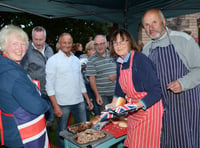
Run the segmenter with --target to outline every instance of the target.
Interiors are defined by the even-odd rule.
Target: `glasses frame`
[[[118,42],[113,42],[113,46],[116,47],[120,45],[121,46],[122,45],[123,47],[126,43],[127,41],[128,43],[128,39],[124,40],[122,40]]]
[[[94,43],[94,46],[101,46],[105,45],[106,42],[103,42],[99,43]]]

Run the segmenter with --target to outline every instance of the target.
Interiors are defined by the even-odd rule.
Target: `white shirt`
[[[59,50],[58,53],[57,53],[50,58],[48,60],[46,66],[46,90],[48,95],[50,96],[55,95],[56,97],[57,103],[60,105],[70,105],[77,104],[84,101],[83,98],[82,93],[87,91],[86,90],[85,85],[82,77],[80,60],[75,56],[71,53],[70,57],[66,56],[62,51],[63,50]]]
[[[32,46],[36,49],[43,54],[44,57],[45,55],[44,53],[45,49],[45,45],[42,50],[41,52],[39,49],[36,48],[36,47],[32,41]]]

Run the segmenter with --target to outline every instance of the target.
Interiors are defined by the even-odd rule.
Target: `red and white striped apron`
[[[124,145],[130,148],[159,148],[160,146],[160,139],[162,122],[163,108],[162,104],[162,100],[161,100],[146,110],[141,109],[136,112],[129,114],[128,119],[128,124],[127,137],[124,143]],[[147,95],[147,92],[138,92],[135,90],[132,78],[132,64],[134,53],[134,51],[132,51],[130,63],[130,67],[128,69],[122,70],[122,66],[121,64],[120,71],[120,75],[119,82],[122,89],[126,95],[127,97],[127,101],[130,102],[135,103],[137,102]]]

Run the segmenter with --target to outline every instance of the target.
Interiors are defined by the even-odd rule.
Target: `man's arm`
[[[57,102],[55,94],[55,90],[56,80],[55,81],[56,75],[56,63],[54,61],[56,60],[52,59],[54,60],[49,59],[46,64],[46,90],[50,100],[52,104],[54,110],[54,114],[58,117],[61,117],[62,115],[62,111],[60,107]]]
[[[62,111],[60,107],[57,103],[57,101],[55,95],[51,95],[53,96],[49,96],[49,98],[52,104],[54,111],[54,113],[57,117],[61,117],[62,115]]]
[[[96,100],[99,105],[102,105],[103,103],[101,96],[100,96],[98,91],[97,88],[96,84],[96,80],[95,76],[89,76],[89,81],[92,89],[96,97]]]
[[[93,104],[88,95],[86,91],[85,93],[82,93],[82,94],[88,105],[87,107],[90,111],[91,110],[94,108]]]

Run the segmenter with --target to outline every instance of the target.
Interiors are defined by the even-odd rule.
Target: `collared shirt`
[[[135,51],[135,54],[133,58],[132,73],[132,77],[134,88],[137,92],[147,92],[148,94],[142,99],[140,101],[144,106],[143,108],[144,110],[156,103],[156,102],[160,100],[161,96],[161,92],[160,83],[157,77],[157,76],[154,65],[153,64],[150,60],[149,58],[148,58],[143,54],[139,52]],[[120,83],[119,85],[120,69],[121,64],[122,66],[122,70],[128,69],[130,66],[130,60],[131,50],[126,56],[124,60],[120,58],[117,59],[117,80],[115,89],[115,93],[114,98],[123,97],[125,98],[126,95],[121,88]]]
[[[131,54],[131,50],[126,56],[125,59],[123,59],[120,57],[118,57],[117,62],[123,64],[124,62],[128,62],[129,58]]]
[[[37,49],[34,47],[32,42],[30,42],[29,46],[26,53],[21,62],[22,67],[26,70],[32,79],[40,81],[41,89],[41,93],[46,95],[47,94],[45,89],[46,79],[45,66],[46,68],[46,62],[54,53],[52,49],[49,45],[45,43],[44,54],[44,55]]]
[[[48,96],[50,96],[55,95],[57,101],[59,105],[70,105],[77,104],[81,102],[83,102],[83,98],[82,93],[86,91],[84,83],[81,72],[81,67],[80,60],[75,56],[74,56],[72,52],[69,57],[65,55],[62,51],[63,50],[59,50],[58,53],[57,53],[48,60],[46,66],[46,88]]]
[[[45,52],[44,54],[45,49],[45,45],[44,45],[42,50],[41,51],[38,49],[37,48],[32,41],[32,47],[33,45],[34,49],[36,49],[40,52],[45,56]]]

